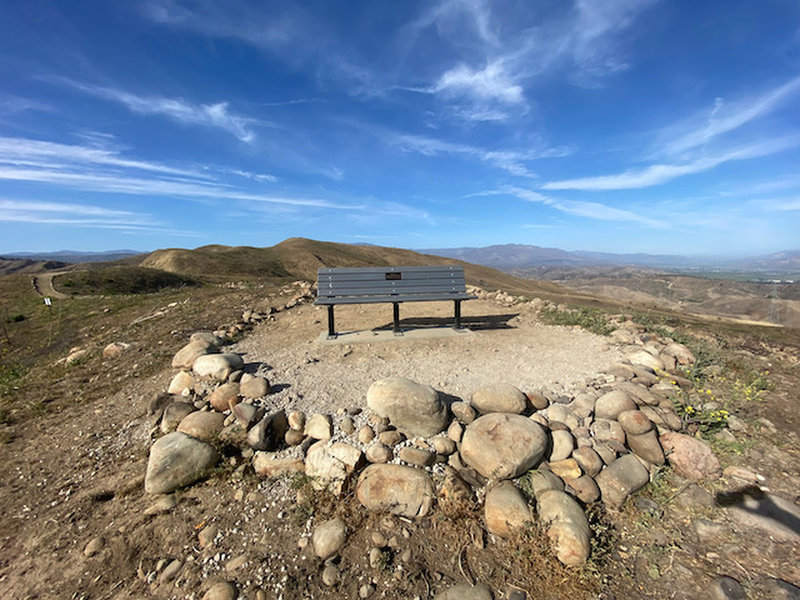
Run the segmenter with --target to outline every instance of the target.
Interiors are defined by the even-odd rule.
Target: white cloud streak
[[[518,176],[536,178],[536,174],[530,171],[523,163],[527,161],[545,158],[560,157],[569,154],[569,150],[564,148],[554,148],[542,147],[529,150],[489,150],[465,144],[454,143],[419,135],[391,133],[387,137],[388,142],[407,152],[413,152],[432,157],[444,154],[469,156]]]
[[[784,151],[800,144],[800,136],[794,135],[745,146],[720,155],[700,158],[689,163],[677,165],[664,164],[652,165],[646,168],[629,170],[619,174],[602,176],[580,178],[549,182],[541,187],[546,190],[568,190],[603,191],[629,189],[639,189],[663,184],[679,177],[709,170],[727,162],[758,158]]]
[[[489,192],[490,195],[508,194],[529,202],[540,203],[566,213],[578,216],[597,220],[617,222],[634,222],[654,229],[666,229],[667,225],[663,222],[634,212],[621,209],[594,202],[566,200],[551,197],[532,190],[515,187],[505,187],[500,190]]]
[[[118,89],[87,84],[63,78],[50,78],[50,80],[61,83],[90,95],[122,104],[131,111],[137,114],[150,116],[154,115],[163,116],[184,125],[196,125],[221,129],[233,135],[242,142],[248,143],[254,141],[256,136],[251,127],[256,123],[255,119],[236,114],[229,110],[229,102],[223,101],[210,104],[194,104],[181,98],[170,98],[155,96],[142,96]]]
[[[705,123],[698,126],[699,119],[695,117],[691,121],[669,128],[668,132],[689,128],[691,130],[664,144],[663,149],[667,154],[677,154],[703,146],[719,136],[740,128],[747,124],[776,110],[800,92],[800,75],[777,87],[748,100],[743,100],[727,105],[722,98],[717,98],[714,107],[706,117],[702,117]]]

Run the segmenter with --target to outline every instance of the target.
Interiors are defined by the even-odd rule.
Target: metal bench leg
[[[337,336],[335,331],[334,312],[334,305],[328,305],[328,334],[327,339],[335,339]]]
[[[454,318],[454,329],[459,330],[462,328],[461,321],[461,300],[455,300],[454,303],[455,307],[454,308],[455,313]]]
[[[399,316],[399,303],[395,302],[393,304],[393,327],[394,335],[403,335],[400,329]]]

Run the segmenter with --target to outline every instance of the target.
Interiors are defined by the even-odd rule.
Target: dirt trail
[[[57,275],[65,273],[67,271],[60,271],[58,272],[52,272],[33,275],[32,279],[32,283],[35,290],[41,297],[61,298],[61,299],[70,297],[69,296],[60,292],[56,291],[53,285],[53,278]]]

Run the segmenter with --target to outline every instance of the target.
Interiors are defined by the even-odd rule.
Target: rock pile
[[[289,408],[266,410],[270,383],[259,371],[244,373],[241,356],[220,351],[229,331],[194,335],[172,360],[177,372],[167,391],[150,405],[160,416],[159,432],[165,434],[152,445],[144,486],[149,493],[166,493],[199,480],[220,459],[219,447],[235,448],[258,475],[267,477],[300,472],[311,478],[315,487],[340,495],[352,481],[357,499],[366,510],[416,519],[427,517],[438,504],[452,502],[483,503],[485,528],[499,538],[510,538],[537,520],[550,539],[555,556],[566,565],[582,565],[590,555],[591,535],[584,507],[598,500],[614,511],[647,483],[655,469],[668,462],[683,476],[695,480],[720,477],[720,464],[704,442],[678,432],[683,424],[673,405],[680,386],[690,384],[674,372],[678,366],[692,364],[695,358],[685,346],[661,339],[629,321],[611,334],[612,339],[627,346],[628,359],[572,391],[521,390],[503,381],[476,389],[469,401],[445,402],[447,397],[428,386],[397,376],[374,382],[366,392],[366,407],[341,408],[334,414],[307,414]],[[347,524],[337,519],[318,525],[313,534],[314,551],[323,561],[336,555],[347,540]]]

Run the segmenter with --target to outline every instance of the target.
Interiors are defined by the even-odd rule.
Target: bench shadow
[[[473,331],[488,330],[516,329],[508,323],[509,321],[518,316],[519,313],[508,314],[461,317],[462,327]],[[453,316],[447,317],[415,317],[401,318],[399,322],[402,329],[427,329],[447,327],[452,327],[454,322]],[[388,323],[374,328],[373,331],[391,331],[393,328],[393,321]]]
[[[800,535],[800,518],[777,505],[765,492],[755,485],[751,485],[727,492],[720,492],[715,495],[716,504],[721,507],[731,507],[735,506],[740,509],[762,517],[771,519],[785,526],[795,533]],[[745,502],[749,498],[752,502]]]

